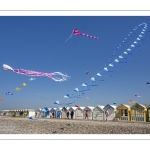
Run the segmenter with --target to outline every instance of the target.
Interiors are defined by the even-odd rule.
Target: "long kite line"
[[[132,58],[128,58],[132,55],[139,51],[139,48],[143,47],[140,45],[143,44],[149,36],[148,35],[149,30],[150,28],[150,24],[145,23],[141,23],[143,24],[140,24],[131,31],[128,35],[121,43],[109,58],[106,63],[103,69],[100,70],[95,76],[91,77],[91,79],[86,82],[82,83],[82,85],[76,88],[68,94],[66,94],[61,98],[53,103],[53,104],[62,105],[60,104],[67,105],[71,105],[69,104],[75,103],[76,100],[82,96],[88,91],[92,89],[90,88],[94,86],[99,86],[99,81],[105,81],[105,80],[101,78],[105,77],[109,77],[113,75],[111,74],[115,72],[114,70],[110,70],[109,68],[122,68],[122,66],[116,64],[126,64]],[[132,45],[129,45],[123,53],[118,56],[113,61],[113,57],[116,56],[116,52],[121,50],[125,44],[129,44],[129,42],[137,33],[138,29],[141,29],[139,34],[131,44]],[[69,103],[61,103],[58,101],[64,98],[70,98],[77,99],[75,100],[74,100]],[[98,83],[98,84],[96,84],[96,80]]]
[[[95,36],[87,34],[84,33],[80,31],[76,28],[77,29],[72,30],[72,32],[70,36],[65,40],[63,44],[58,47],[50,56],[46,61],[48,61],[50,58],[51,57],[57,52],[58,52],[63,45],[70,39],[71,39],[73,35],[77,36],[82,35],[80,36],[85,36],[91,38],[99,40],[99,38]]]

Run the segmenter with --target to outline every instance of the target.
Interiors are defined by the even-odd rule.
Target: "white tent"
[[[84,111],[83,116],[84,119],[86,115],[86,111],[88,111],[88,119],[92,120],[93,118],[93,111],[94,107],[92,106],[87,106],[82,110]]]
[[[75,111],[75,119],[83,119],[83,111],[84,113],[83,109],[86,107],[77,107],[77,109]]]
[[[104,118],[104,109],[103,111],[104,106],[98,105],[93,109],[93,120],[104,120],[105,116]]]

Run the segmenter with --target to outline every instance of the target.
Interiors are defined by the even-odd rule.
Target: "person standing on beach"
[[[72,109],[70,116],[71,114],[71,119],[73,119],[73,117],[74,113]]]
[[[66,113],[68,120],[69,118],[69,111],[67,111],[67,115]]]
[[[108,114],[109,116],[108,108],[105,112],[106,118],[106,122],[108,119]]]
[[[88,116],[88,110],[86,110],[85,115],[85,120],[86,118],[89,119]]]
[[[52,115],[54,119],[54,112],[52,112]]]
[[[60,118],[60,111],[58,111],[57,114],[57,118]]]

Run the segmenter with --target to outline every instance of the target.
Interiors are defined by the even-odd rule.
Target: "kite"
[[[59,101],[56,101],[52,104],[63,105],[67,105],[68,106],[74,103],[75,102],[65,103],[59,103]]]
[[[150,84],[150,82],[146,82],[146,84]]]
[[[28,80],[32,81],[36,79],[35,78],[31,78]]]
[[[9,92],[7,92],[6,95],[13,95],[13,93]]]
[[[52,104],[59,104],[59,101],[56,101]]]
[[[11,67],[5,64],[3,64],[3,69],[5,70],[9,70],[16,73],[24,75],[33,76],[46,76],[50,78],[55,81],[59,81],[60,82],[68,80],[69,77],[70,79],[70,77],[64,74],[63,74],[60,72],[47,73],[34,71],[30,70],[20,69],[14,69]],[[57,77],[57,76],[61,76],[62,78]]]
[[[142,96],[134,95],[137,97],[141,97]]]
[[[21,84],[24,86],[26,86],[26,83]]]
[[[93,36],[91,36],[91,35],[80,32],[78,29],[74,29],[72,32],[72,34],[76,35],[76,36],[80,35],[85,36],[99,40],[98,39],[100,38]]]
[[[49,111],[48,107],[44,107],[43,109],[47,112],[49,112]]]
[[[99,86],[99,81],[106,81],[102,78],[105,77],[111,77],[113,72],[117,73],[116,72],[114,69],[123,67],[118,64],[126,65],[131,59],[131,56],[135,54],[140,51],[140,47],[141,48],[143,43],[145,43],[146,39],[149,37],[148,34],[150,31],[150,24],[144,23],[142,23],[135,27],[132,32],[129,33],[127,37],[125,37],[125,38],[114,51],[113,53],[106,62],[103,68],[94,76],[88,81],[87,81],[77,88],[68,94],[67,94],[62,98],[78,98],[78,96],[82,96],[85,94],[78,95],[79,92],[87,92],[90,86],[90,90],[92,86],[94,87]],[[72,34],[77,35],[84,35],[78,29],[74,29],[76,30],[73,30]],[[70,96],[73,92],[77,92],[76,93],[74,96]],[[124,47],[124,49],[121,55],[120,52]],[[136,102],[130,101],[130,103],[134,103]],[[84,36],[87,36],[85,33]],[[79,88],[82,87],[82,90]],[[90,37],[89,34],[88,37]],[[148,82],[147,84],[149,84]],[[139,95],[138,97],[140,97]],[[93,37],[94,39],[94,36]],[[115,57],[117,58],[114,58]]]
[[[5,98],[0,98],[0,100],[3,100]]]
[[[18,88],[18,87],[14,89],[17,91],[21,90],[21,88]]]
[[[90,72],[86,71],[86,75],[87,74]]]

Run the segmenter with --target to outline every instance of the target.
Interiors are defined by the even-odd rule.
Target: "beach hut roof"
[[[34,109],[28,109],[28,111],[32,112],[36,112],[35,111]]]
[[[132,108],[136,105],[138,104],[139,105],[144,108],[145,108],[147,107],[143,105],[138,103],[134,103],[136,104],[132,104],[134,105],[130,107]]]
[[[125,104],[120,104],[120,105],[115,108],[117,108],[121,105],[126,106],[124,107],[130,108],[130,106]]]
[[[82,110],[86,107],[80,107],[80,106],[76,108],[80,108]]]
[[[68,110],[69,110],[70,107],[64,107]]]
[[[131,107],[129,105],[123,104],[125,106],[129,108]]]
[[[62,107],[59,107],[55,109],[57,110],[55,111],[59,111],[60,109],[60,112],[63,108]]]
[[[98,105],[94,108],[98,107],[102,109],[102,111],[105,106],[99,105]]]
[[[76,108],[78,107],[71,107],[68,109],[72,108],[74,110],[78,109]]]
[[[95,108],[92,106],[86,106],[84,109],[88,108],[92,110]]]
[[[110,106],[111,107],[115,109],[116,109],[117,106],[116,105],[112,105],[108,104],[102,109],[105,109]]]
[[[117,106],[115,105],[109,105],[112,107],[113,107],[115,110]]]

